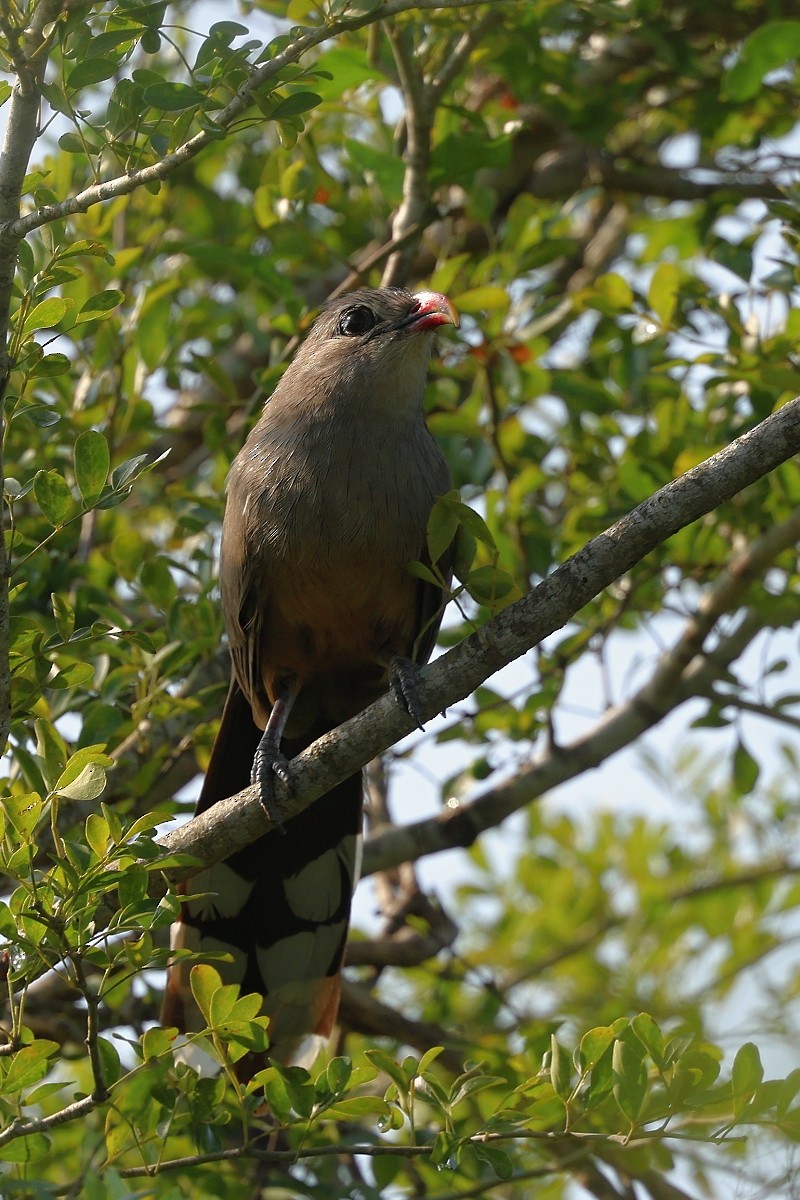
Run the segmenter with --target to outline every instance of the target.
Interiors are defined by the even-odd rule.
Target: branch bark
[[[496,7],[462,35],[432,80],[427,80],[416,62],[413,47],[403,33],[386,26],[406,104],[405,126],[406,144],[404,156],[406,166],[403,183],[403,198],[392,222],[392,240],[401,243],[388,260],[382,278],[382,286],[401,286],[406,284],[412,271],[416,245],[409,237],[409,231],[415,228],[423,229],[431,215],[432,198],[430,175],[431,138],[436,109],[449,85],[468,60],[471,53],[499,18]]]
[[[586,603],[674,533],[708,513],[800,451],[800,398],[795,399],[718,453],[663,488],[582,549],[531,592],[419,673],[419,692],[423,716],[427,718],[465,698],[486,678],[564,625]],[[278,802],[287,819],[412,730],[413,723],[388,694],[360,714],[318,741],[290,764],[290,787],[277,783]],[[202,866],[223,860],[270,829],[254,788],[217,804],[162,840],[166,851],[193,855]],[[165,873],[174,881],[190,876],[190,869],[170,867]]]
[[[403,198],[392,223],[392,237],[394,241],[402,236],[405,230],[413,226],[424,226],[430,214],[431,197],[430,174],[431,135],[435,110],[427,83],[417,62],[415,49],[410,39],[410,31],[387,26],[387,35],[391,44],[406,105]],[[387,262],[382,279],[383,286],[400,286],[407,280],[413,249],[407,242],[402,248],[394,252]]]

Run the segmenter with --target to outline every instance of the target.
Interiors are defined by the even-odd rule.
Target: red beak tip
[[[458,314],[449,299],[443,294],[430,291],[422,291],[415,294],[415,298],[419,305],[419,317],[425,319],[424,327],[429,328],[448,323],[457,328],[460,324]]]

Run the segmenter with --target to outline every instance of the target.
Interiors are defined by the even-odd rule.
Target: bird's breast
[[[266,536],[265,554],[330,575],[330,585],[347,587],[363,562],[369,561],[371,569],[390,569],[392,563],[407,563],[423,551],[427,521],[441,475],[434,462],[438,452],[422,422],[412,425],[382,423],[375,429],[358,423],[313,425],[273,452],[259,497],[257,525]]]

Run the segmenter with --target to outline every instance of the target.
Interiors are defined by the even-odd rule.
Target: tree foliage
[[[6,136],[0,167],[0,298],[5,532],[0,603],[0,724],[5,745],[0,918],[6,998],[0,1061],[0,1190],[12,1196],[241,1196],[244,1179],[282,1195],[688,1198],[714,1194],[734,1173],[744,1194],[791,1192],[792,1147],[800,1138],[800,1064],[796,1063],[797,925],[797,563],[799,481],[796,463],[754,460],[750,487],[719,492],[711,471],[680,481],[698,507],[651,541],[651,550],[527,655],[512,677],[492,678],[495,632],[513,625],[532,648],[531,615],[565,560],[597,564],[620,517],[635,534],[670,501],[661,489],[789,405],[797,383],[796,67],[800,30],[792,4],[746,0],[722,7],[548,0],[299,0],[226,4],[20,0],[0,6]],[[212,964],[197,967],[193,985],[220,1074],[204,1077],[174,1059],[174,1037],[155,1023],[175,880],[192,864],[157,827],[188,808],[181,792],[207,763],[228,669],[214,584],[214,549],[228,464],[318,306],[338,289],[379,282],[447,291],[464,319],[433,367],[428,416],[461,493],[437,506],[429,534],[434,548],[460,529],[458,571],[445,646],[473,635],[482,687],[421,737],[371,768],[367,858],[383,926],[353,936],[340,1042],[312,1073],[274,1065],[243,1089],[231,1068],[243,1053],[266,1042],[258,1001],[221,986]],[[682,748],[671,763],[649,762],[679,819],[595,803],[591,769],[688,705]],[[412,776],[394,766],[438,759],[442,811],[398,825]],[[459,882],[442,902],[418,883],[416,859],[460,846]],[[581,811],[535,801],[578,775],[585,790]],[[729,1037],[724,1024],[747,996],[748,1030]],[[181,849],[208,853],[187,825]],[[575,732],[575,679],[585,716]]]

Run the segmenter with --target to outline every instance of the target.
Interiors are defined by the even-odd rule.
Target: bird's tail
[[[172,930],[172,949],[191,949],[201,956],[227,954],[233,961],[212,961],[225,983],[239,983],[242,993],[257,992],[264,996],[263,1012],[269,1016],[270,1057],[285,1062],[308,1058],[308,1041],[315,1047],[333,1031],[339,1004],[341,966],[348,929],[352,893],[357,874],[362,812],[362,779],[358,772],[285,823],[285,834],[275,829],[225,861],[194,875],[182,891],[189,895]],[[248,786],[253,757],[262,733],[252,720],[250,706],[234,681],[230,690],[197,808],[198,812]],[[169,968],[161,1022],[187,1034],[204,1027],[189,988],[189,972],[194,960],[177,960]],[[266,1063],[250,1055],[237,1066],[238,1073],[249,1078]],[[283,748],[292,758],[306,746],[289,742]]]

